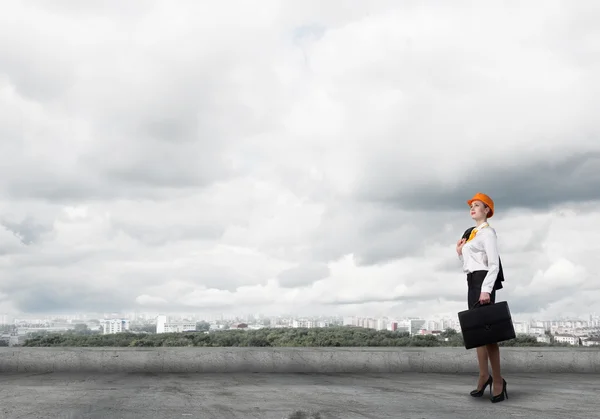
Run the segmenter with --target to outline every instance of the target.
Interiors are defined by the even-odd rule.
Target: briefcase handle
[[[481,304],[480,300],[479,302],[478,300],[473,306],[472,308],[478,307],[476,306],[478,305],[482,306],[491,304],[492,303]]]

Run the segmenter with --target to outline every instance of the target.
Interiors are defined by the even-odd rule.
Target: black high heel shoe
[[[501,393],[497,395],[492,395],[491,402],[494,403],[500,402],[506,399],[508,399],[507,390],[506,391],[507,384],[505,380],[503,378],[503,388]],[[490,387],[490,393],[492,393],[492,387]]]
[[[493,379],[492,378],[491,374],[488,379],[480,390],[477,390],[477,389],[470,392],[470,395],[474,397],[482,397],[487,386],[489,385],[490,387],[490,391],[491,393]]]

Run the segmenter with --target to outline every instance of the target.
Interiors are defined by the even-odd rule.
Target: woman
[[[458,241],[456,249],[460,259],[463,263],[463,270],[467,274],[468,290],[468,309],[473,309],[477,303],[482,304],[495,303],[496,289],[502,288],[498,276],[500,269],[500,262],[497,247],[497,237],[495,231],[486,221],[494,215],[494,202],[490,197],[482,193],[477,193],[467,202],[470,207],[470,214],[475,223],[475,227],[467,238],[463,237]],[[481,397],[489,384],[492,396],[491,401],[495,403],[507,399],[506,382],[501,375],[499,345],[495,343],[476,348],[479,367],[479,378],[476,390],[471,391],[471,395],[475,397]],[[490,376],[488,368],[488,358],[493,372]]]

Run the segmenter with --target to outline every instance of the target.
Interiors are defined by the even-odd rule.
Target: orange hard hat
[[[473,201],[480,201],[487,205],[488,206],[490,210],[487,217],[490,218],[494,215],[494,202],[488,195],[478,192],[469,201],[468,199],[467,203],[470,207]]]

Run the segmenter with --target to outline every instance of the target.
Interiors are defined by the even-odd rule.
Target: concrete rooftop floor
[[[0,380],[0,418],[45,418],[86,419],[109,418],[113,419],[196,418],[326,419],[383,418],[427,419],[458,418],[593,418],[600,412],[600,374],[506,374],[509,400],[493,405],[489,400],[489,392],[477,400],[468,394],[475,384],[476,375],[435,374],[431,373],[318,375],[310,374],[100,374],[49,373],[45,374],[3,373]]]

